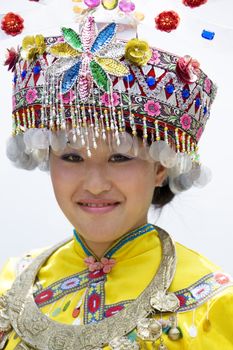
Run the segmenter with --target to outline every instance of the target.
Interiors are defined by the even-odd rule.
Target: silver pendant
[[[174,312],[179,308],[180,304],[179,300],[176,296],[176,295],[172,293],[166,294],[164,292],[159,291],[153,295],[150,300],[150,303],[153,308],[161,312]]]
[[[155,341],[162,336],[162,327],[160,323],[156,320],[152,318],[144,318],[137,323],[137,336],[143,340],[150,341]]]

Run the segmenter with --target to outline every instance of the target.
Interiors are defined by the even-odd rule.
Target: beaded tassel
[[[189,155],[191,150],[190,143],[191,137],[189,134],[187,141],[187,151]]]
[[[31,111],[32,121],[32,128],[35,128],[35,112],[33,107],[31,107]]]
[[[182,134],[182,152],[185,153],[186,151],[186,140],[185,135],[186,135],[184,131]]]
[[[27,118],[28,126],[29,130],[31,127],[31,119],[30,110],[31,109],[27,108]]]
[[[160,135],[158,121],[157,119],[154,123],[155,125],[155,129],[156,141],[160,141],[161,137],[160,139]]]
[[[16,126],[17,134],[21,132],[20,125],[20,119],[19,114],[20,113],[16,112]]]
[[[168,144],[169,144],[168,137],[168,128],[166,125],[164,128],[164,141]]]
[[[176,146],[177,152],[178,154],[180,150],[180,146],[179,137],[178,128],[176,128],[175,130],[175,134]]]

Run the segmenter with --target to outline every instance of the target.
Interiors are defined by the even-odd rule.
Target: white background
[[[213,170],[213,180],[206,188],[191,190],[177,197],[171,204],[164,208],[160,217],[156,224],[168,230],[176,240],[200,252],[219,265],[226,271],[233,274],[233,234],[232,229],[233,207],[233,194],[232,177],[233,163],[232,150],[233,114],[232,110],[233,80],[232,68],[233,64],[233,0],[209,0],[207,4],[196,9],[191,9],[184,6],[181,0],[135,0],[138,6],[147,16],[144,22],[145,28],[139,30],[141,38],[149,40],[153,45],[181,55],[189,54],[201,62],[201,68],[209,74],[217,83],[219,89],[217,99],[213,107],[212,114],[200,144],[201,161]],[[25,35],[40,33],[45,34],[58,34],[60,26],[69,24],[73,21],[72,4],[71,0],[45,0],[38,3],[27,0],[0,0],[0,16],[10,11],[17,12],[25,19],[25,29],[22,35],[12,38],[5,35],[0,29],[0,100],[0,241],[0,267],[9,256],[18,256],[31,249],[49,245],[72,235],[72,227],[58,207],[52,189],[49,176],[37,170],[30,172],[14,168],[7,159],[5,155],[5,143],[11,132],[11,83],[12,77],[2,65],[4,61],[6,48],[19,45]],[[169,34],[160,32],[154,29],[153,19],[161,10],[177,10],[181,18],[181,23],[177,30]],[[215,38],[211,42],[200,37],[203,28],[215,32]],[[151,223],[159,215],[151,213],[150,218]]]

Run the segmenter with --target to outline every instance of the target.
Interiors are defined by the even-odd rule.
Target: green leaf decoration
[[[90,66],[93,78],[98,86],[107,92],[111,91],[110,90],[111,82],[106,73],[98,63],[94,61],[91,61]]]
[[[69,28],[64,28],[63,26],[62,31],[63,35],[65,40],[71,47],[80,52],[84,51],[83,50],[82,42],[80,37],[73,29]]]

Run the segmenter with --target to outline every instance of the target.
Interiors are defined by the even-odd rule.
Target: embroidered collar
[[[140,237],[153,231],[156,232],[155,228],[152,224],[148,223],[136,229],[127,233],[115,242],[113,244],[105,253],[104,256],[105,257],[109,259],[111,258],[119,251],[129,242],[133,241],[139,237]],[[79,254],[85,253],[85,256],[94,256],[93,252],[88,248],[84,241],[75,229],[73,230],[74,236],[74,243],[76,252]]]

